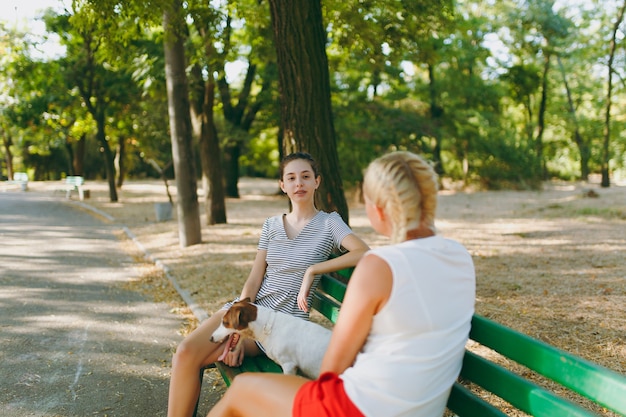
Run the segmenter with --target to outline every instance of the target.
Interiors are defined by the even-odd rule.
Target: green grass
[[[550,204],[542,208],[537,209],[537,211],[542,212],[550,217],[570,217],[575,218],[596,217],[611,220],[626,220],[626,207],[617,207],[613,206],[603,207],[578,207],[573,204],[562,204],[556,203],[554,204]]]
[[[617,219],[626,220],[626,208],[608,207],[583,207],[574,209],[574,215],[578,217],[584,217],[591,216],[604,218],[609,219]]]

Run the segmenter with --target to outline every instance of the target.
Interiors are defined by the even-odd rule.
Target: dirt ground
[[[596,181],[585,183],[547,182],[541,191],[440,191],[437,226],[440,233],[463,243],[473,256],[477,273],[477,313],[626,375],[626,183],[600,188]],[[202,308],[210,314],[239,293],[253,260],[262,222],[266,217],[287,211],[287,200],[278,194],[277,182],[270,180],[243,178],[240,182],[241,198],[227,200],[227,225],[206,226],[202,193],[200,189],[202,233],[202,244],[180,248],[176,212],[172,221],[156,222],[154,203],[167,201],[164,183],[157,181],[128,181],[119,192],[119,203],[110,203],[106,183],[87,181],[90,197],[85,202],[114,217],[116,222],[126,226],[152,255],[169,267],[170,272]],[[180,332],[187,331],[195,325],[193,318],[156,267],[143,262],[144,279],[134,285],[172,302],[173,310],[188,318]],[[373,234],[361,204],[350,197],[350,225],[373,247],[385,244],[385,239]],[[28,187],[64,198],[63,194],[55,191],[63,184],[31,183]],[[223,389],[218,378],[212,384],[213,397],[219,396]],[[128,251],[134,251],[141,265],[141,254],[127,241]],[[170,183],[170,190],[176,199],[175,185]]]

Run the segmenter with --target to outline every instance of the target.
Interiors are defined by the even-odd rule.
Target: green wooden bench
[[[84,178],[81,176],[67,176],[65,180],[65,184],[66,198],[70,198],[73,191],[77,192],[80,200],[84,200],[85,195],[85,191],[83,188],[84,182]]]
[[[523,366],[523,371],[514,371],[511,366],[506,367],[466,349],[460,378],[453,386],[448,402],[448,411],[460,417],[500,417],[510,415],[493,404],[495,396],[509,405],[506,409],[518,409],[531,416],[576,416],[598,416],[590,409],[595,406],[603,411],[611,410],[619,415],[626,416],[626,376],[615,372],[518,332],[479,315],[474,314],[469,339],[497,353],[507,362],[511,361]],[[319,286],[314,295],[313,308],[335,324],[351,269],[339,273],[323,275]],[[236,375],[243,372],[282,372],[281,368],[265,356],[246,358],[239,368],[231,368],[219,362],[216,366],[228,387]],[[548,384],[533,382],[544,377],[560,385],[557,394],[554,389],[546,388]],[[567,391],[587,400],[573,402],[567,398]],[[200,374],[201,383],[204,370]]]

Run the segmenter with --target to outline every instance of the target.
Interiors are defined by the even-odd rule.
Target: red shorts
[[[293,417],[365,417],[352,402],[346,394],[343,385],[343,381],[334,373],[327,372],[323,374],[316,380],[305,383],[298,391],[294,400],[292,414]]]

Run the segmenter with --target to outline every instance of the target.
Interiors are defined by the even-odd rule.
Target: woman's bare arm
[[[248,297],[254,302],[262,282],[263,281],[267,266],[266,260],[267,252],[266,250],[258,250],[250,272],[241,292],[240,299]]]
[[[369,334],[374,315],[384,306],[390,295],[392,286],[392,277],[391,270],[386,262],[374,255],[368,255],[361,260],[355,269],[348,285],[342,307],[327,350],[322,363],[321,372],[334,372],[339,374],[352,365],[358,353],[362,348]]]
[[[299,308],[304,311],[308,311],[307,299],[312,284],[316,275],[339,270],[345,268],[355,266],[361,258],[365,252],[369,251],[369,247],[364,241],[354,234],[350,234],[343,239],[342,243],[342,247],[348,251],[348,252],[338,257],[312,265],[305,271],[297,300]]]
[[[354,234],[350,234],[343,239],[341,246],[348,251],[340,256],[312,265],[309,269],[313,275],[317,275],[342,269],[355,266],[361,258],[370,248],[361,238]]]

